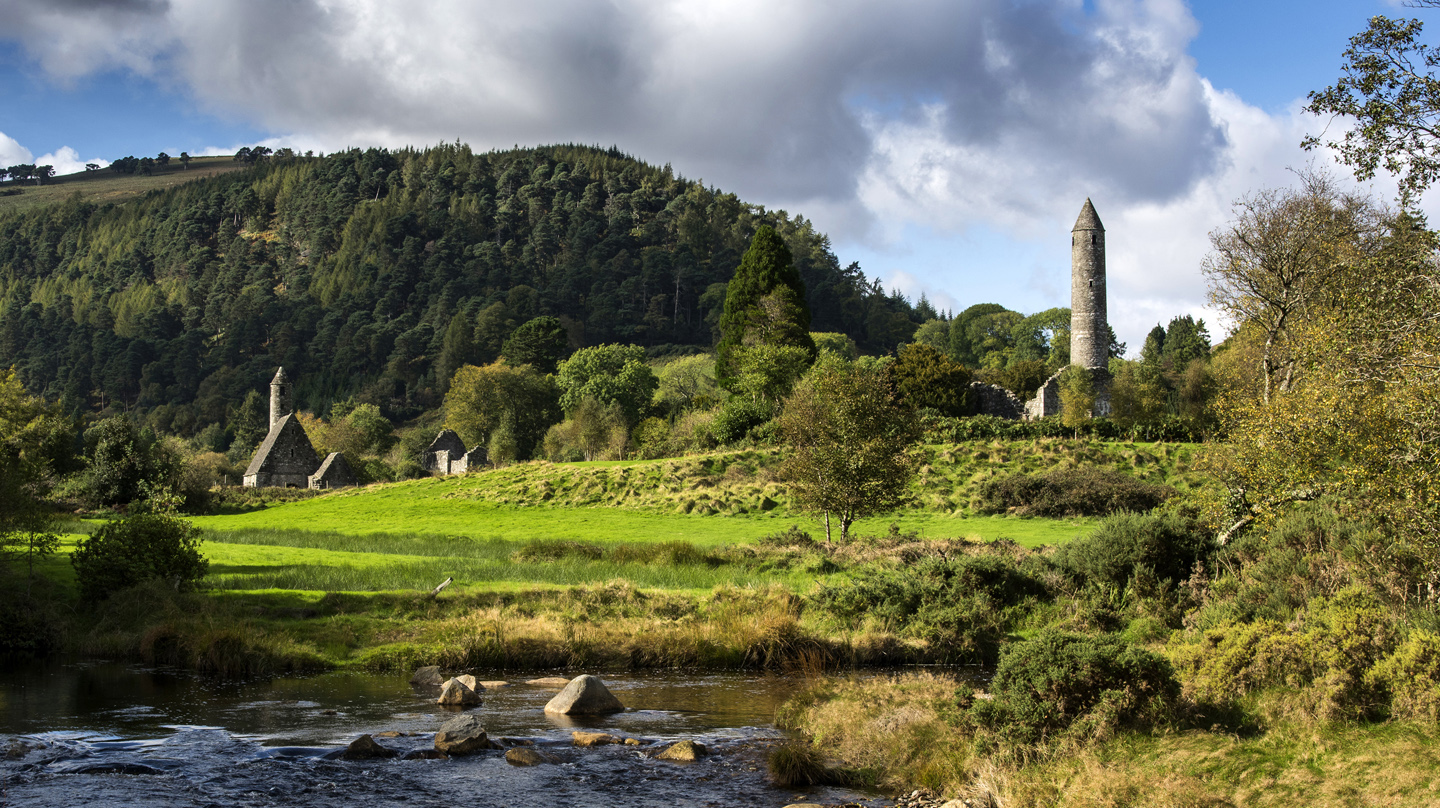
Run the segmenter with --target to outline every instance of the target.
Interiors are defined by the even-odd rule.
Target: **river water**
[[[338,752],[362,733],[401,732],[378,742],[401,753],[432,748],[434,731],[453,714],[433,703],[434,695],[414,690],[405,676],[347,673],[248,681],[223,681],[184,672],[99,662],[43,664],[0,673],[0,755],[0,806],[183,806],[191,808],[242,806],[305,806],[309,808],[376,806],[473,806],[477,808],[560,808],[564,806],[779,806],[797,802],[875,806],[889,804],[875,796],[835,788],[785,789],[772,786],[765,770],[765,754],[783,736],[771,725],[776,708],[801,684],[794,678],[748,674],[633,673],[601,676],[628,711],[577,722],[543,713],[543,705],[559,690],[514,679],[511,687],[489,689],[478,712],[490,736],[528,739],[562,762],[528,768],[510,766],[499,751],[446,760],[339,761]],[[687,739],[704,742],[714,754],[682,765],[649,758],[667,743]],[[587,728],[653,742],[646,746],[572,747],[571,732]]]

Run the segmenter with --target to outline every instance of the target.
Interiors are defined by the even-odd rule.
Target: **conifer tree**
[[[794,265],[791,253],[778,233],[769,225],[758,229],[727,288],[724,308],[720,321],[721,335],[717,350],[716,380],[727,389],[733,389],[738,380],[735,351],[746,343],[746,334],[761,322],[766,322],[764,343],[772,345],[803,347],[814,357],[816,347],[809,335],[810,311],[805,301],[805,285]],[[782,302],[785,322],[778,323],[762,309],[762,300],[768,297]]]

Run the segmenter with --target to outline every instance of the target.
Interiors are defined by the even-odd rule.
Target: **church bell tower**
[[[1089,369],[1108,369],[1109,353],[1109,336],[1106,289],[1105,230],[1091,202],[1087,197],[1072,232],[1072,314],[1070,355],[1071,363]]]
[[[270,388],[269,427],[273,431],[279,422],[287,415],[293,413],[293,395],[292,386],[285,374],[283,367],[280,367],[271,382]]]

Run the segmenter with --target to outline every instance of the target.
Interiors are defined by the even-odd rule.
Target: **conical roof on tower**
[[[271,384],[278,384],[287,383],[288,379],[282,366],[277,368],[277,372],[272,380]]]
[[[1100,220],[1090,199],[1087,197],[1072,232],[1083,230],[1098,230],[1103,231],[1104,227]]]

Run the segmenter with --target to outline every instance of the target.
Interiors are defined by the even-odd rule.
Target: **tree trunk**
[[[827,544],[832,543],[830,519],[830,514],[827,509],[825,512],[825,524]]]

